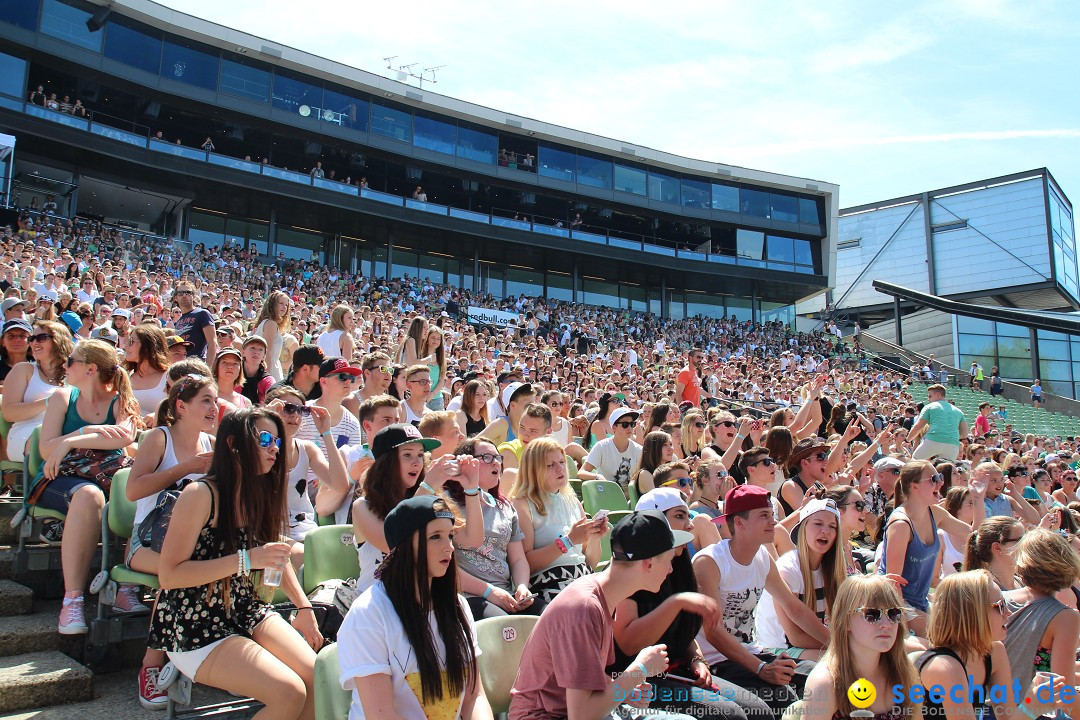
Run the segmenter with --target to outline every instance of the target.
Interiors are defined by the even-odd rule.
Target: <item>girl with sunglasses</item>
[[[904,641],[908,634],[904,614],[904,602],[894,584],[885,578],[869,575],[848,578],[841,586],[831,609],[830,634],[831,640],[825,654],[808,676],[802,715],[806,717],[848,720],[856,708],[851,703],[849,689],[858,679],[866,679],[879,691],[868,709],[873,715],[872,720],[898,720],[905,717],[919,717],[921,711],[906,692],[900,704],[893,704],[893,694],[887,690],[897,684],[908,689],[918,682],[918,674],[907,655]]]
[[[343,456],[334,442],[326,443],[326,453],[310,440],[296,438],[305,416],[310,416],[317,432],[321,435],[331,431],[329,411],[317,405],[307,405],[303,394],[289,385],[282,385],[267,392],[266,407],[281,416],[284,430],[283,445],[286,462],[287,522],[287,534],[293,545],[292,563],[298,569],[303,561],[303,544],[306,534],[317,526],[317,514],[308,491],[309,470],[316,477],[320,488],[324,486],[340,494],[347,493],[351,485]]]
[[[1070,469],[1062,473],[1060,481],[1060,487],[1053,492],[1053,498],[1063,505],[1067,506],[1071,503],[1080,501],[1080,495],[1078,495],[1077,490],[1080,485],[1076,473]]]
[[[114,472],[123,466],[117,460],[134,440],[134,424],[138,418],[138,404],[133,395],[127,374],[118,362],[115,348],[104,341],[88,340],[79,343],[68,360],[66,380],[71,389],[57,392],[50,398],[40,430],[40,450],[44,463],[27,496],[36,498],[34,505],[66,514],[66,521],[52,525],[43,532],[43,540],[60,542],[65,589],[65,597],[58,630],[63,634],[80,634],[88,631],[83,616],[83,594],[92,558],[101,533],[101,516],[109,486],[74,474],[61,474],[62,463],[71,451],[97,450],[94,460],[109,461]],[[129,609],[142,610],[147,609],[135,600]]]
[[[683,461],[676,461],[662,465],[656,469],[654,477],[657,488],[678,489],[688,507],[698,500],[698,490],[689,465]],[[699,549],[720,541],[721,537],[718,526],[713,523],[710,515],[691,510],[689,515],[693,526],[688,530],[694,534],[694,541],[687,546],[691,556]]]
[[[151,548],[142,545],[139,536],[140,525],[156,506],[161,491],[181,488],[189,482],[203,476],[209,470],[213,447],[213,435],[217,426],[217,387],[210,378],[203,376],[188,376],[174,384],[162,406],[161,422],[143,438],[131,469],[126,489],[127,498],[137,504],[126,559],[127,565],[138,572],[158,575],[160,555]],[[139,675],[139,698],[141,704],[149,709],[161,708],[167,701],[167,694],[157,689],[157,677],[165,663],[164,652],[147,649]],[[114,607],[129,610],[139,602],[133,587],[121,587]]]
[[[703,460],[694,472],[695,490],[695,499],[690,505],[691,510],[697,513],[714,519],[722,516],[720,505],[727,492],[734,487],[735,483],[719,460]]]
[[[501,492],[502,458],[493,443],[483,438],[464,439],[453,451],[454,456],[469,455],[479,460],[479,494],[483,519],[484,533],[482,544],[474,548],[455,542],[459,572],[458,576],[461,588],[467,599],[474,619],[520,613],[531,613],[534,599],[529,584],[530,567],[522,543],[524,536],[515,507]],[[457,479],[450,479],[444,483],[443,490],[456,503],[462,514],[466,513],[467,491]]]
[[[7,437],[7,458],[20,463],[25,455],[26,443],[35,428],[40,426],[45,415],[47,399],[63,385],[66,372],[65,362],[75,348],[72,337],[67,327],[61,323],[42,321],[34,325],[29,340],[34,359],[14,366],[4,382],[4,390],[0,404],[5,420],[11,424]]]
[[[1005,646],[1006,628],[1011,612],[999,589],[985,569],[956,573],[944,579],[936,589],[928,625],[929,648],[914,660],[923,687],[966,688],[970,686],[973,692],[962,692],[959,699],[949,692],[942,693],[941,702],[927,700],[923,710],[927,718],[988,717],[991,709],[995,718],[1019,717],[1020,713],[1011,693],[989,692],[991,686],[1011,688],[1013,676]],[[1034,718],[1054,709],[1054,704],[1041,702],[1033,684],[1019,705]],[[1057,680],[1054,695],[1058,695],[1064,682]],[[973,705],[968,698],[983,698],[982,702]],[[1045,700],[1047,690],[1040,692]]]
[[[704,449],[707,445],[706,436],[707,423],[704,414],[697,410],[690,410],[683,418],[681,423],[682,435],[682,446],[685,457],[691,457],[700,458]]]
[[[942,543],[938,535],[939,526],[947,532],[966,535],[971,532],[971,525],[954,517],[938,504],[938,488],[942,481],[931,462],[923,460],[913,460],[905,464],[896,483],[894,498],[897,504],[886,525],[878,568],[879,574],[900,576],[904,581],[902,592],[905,602],[918,613],[911,624],[917,635],[922,636],[925,631],[927,614],[929,610],[928,594],[935,574],[937,557]],[[971,488],[975,503],[973,521],[980,525],[985,517],[984,499],[987,486],[986,478],[974,478]]]
[[[162,589],[151,622],[148,647],[165,651],[177,670],[198,682],[263,702],[267,716],[313,719],[314,648],[323,645],[313,613],[289,562],[290,547],[283,539],[285,528],[285,459],[281,450],[282,424],[277,415],[261,407],[230,413],[222,420],[207,477],[187,485],[176,502],[159,560],[159,578]],[[291,626],[258,597],[259,578],[252,571],[282,570],[281,588],[298,609]]]

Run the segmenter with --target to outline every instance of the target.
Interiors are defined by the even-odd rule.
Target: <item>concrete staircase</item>
[[[32,588],[13,580],[14,546],[17,542],[9,522],[22,503],[5,499],[0,502],[0,544],[0,587],[0,713],[89,700],[94,698],[94,674],[79,662],[83,653],[84,638],[80,636],[63,636],[56,632],[60,600],[36,597]]]

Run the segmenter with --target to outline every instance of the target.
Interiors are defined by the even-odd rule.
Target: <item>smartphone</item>
[[[819,482],[815,482],[814,485],[815,490],[822,491],[826,489],[824,485],[823,484]]]
[[[609,511],[605,509],[601,509],[596,512],[592,519],[595,525],[601,525],[607,518],[609,514]]]

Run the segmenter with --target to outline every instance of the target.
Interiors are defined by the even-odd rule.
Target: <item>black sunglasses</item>
[[[293,415],[311,415],[312,411],[311,407],[309,406],[286,402],[283,406],[283,411],[288,414]]]
[[[866,510],[868,504],[863,500],[858,500],[849,502],[842,503],[837,507],[846,507],[852,504],[858,512],[862,512]]]
[[[719,421],[713,424],[713,428],[722,426],[727,427],[735,427],[736,423],[733,421],[728,421]]]
[[[770,457],[766,457],[759,460],[747,464],[747,467],[752,467],[760,464],[766,467],[771,467],[776,464],[774,459]]]
[[[615,426],[623,428],[630,428],[634,427],[635,423],[634,421],[620,421],[612,424]]]
[[[38,334],[29,336],[29,341],[33,343],[33,342],[42,343],[53,338],[50,333],[40,333]]]

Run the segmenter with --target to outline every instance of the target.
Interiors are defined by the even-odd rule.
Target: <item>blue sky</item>
[[[338,0],[162,0],[170,7],[372,72],[389,75],[383,57],[396,56],[395,64],[445,65],[431,90],[498,109],[687,156],[838,183],[844,207],[1044,166],[1048,167],[1074,202],[1080,202],[1080,116],[1074,72],[1080,61],[1080,3],[1033,0],[941,0],[934,2],[779,1],[585,2],[508,3],[479,0],[440,2],[362,2]]]

